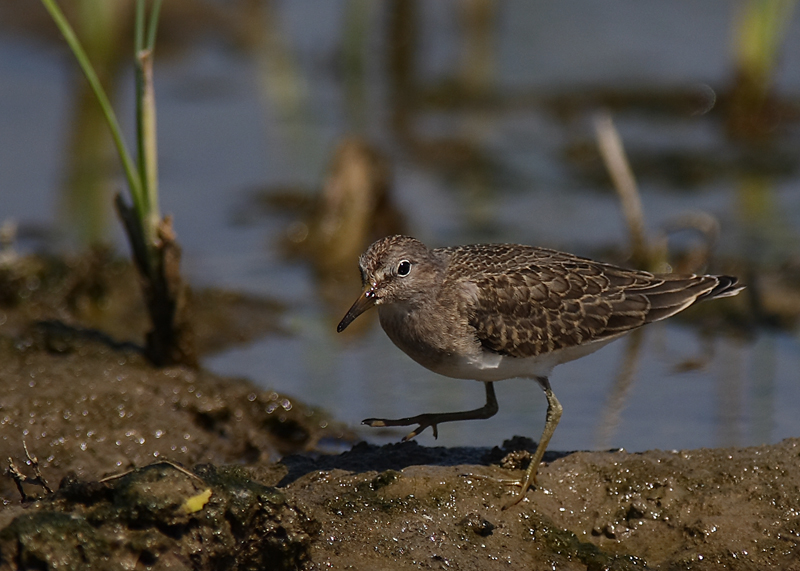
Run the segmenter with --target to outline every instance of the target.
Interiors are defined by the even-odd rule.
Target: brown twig
[[[8,457],[9,468],[7,469],[7,473],[13,480],[21,496],[21,500],[24,502],[27,501],[27,496],[22,485],[23,482],[27,481],[28,478],[18,469],[11,457]]]
[[[27,501],[28,497],[25,492],[22,484],[27,482],[38,485],[45,489],[48,494],[52,494],[53,492],[43,475],[42,475],[37,457],[30,453],[24,440],[23,445],[26,457],[34,472],[34,477],[25,476],[16,465],[11,457],[8,458],[9,467],[7,473],[13,480],[21,496],[23,502]]]
[[[143,468],[148,468],[160,465],[167,465],[182,473],[203,483],[206,483],[201,477],[184,468],[178,464],[168,460],[160,460],[147,465]],[[99,480],[98,483],[103,483],[124,477],[136,471],[138,469],[134,468],[124,472],[105,477]]]

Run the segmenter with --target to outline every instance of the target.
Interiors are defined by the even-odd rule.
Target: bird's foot
[[[515,486],[521,486],[523,481],[522,479],[514,478],[509,478],[492,476],[483,474],[464,473],[460,476],[481,480],[485,480],[504,485]]]
[[[535,475],[530,479],[526,477],[520,478],[510,478],[498,477],[481,474],[463,474],[461,476],[484,480],[489,480],[504,485],[517,486],[521,487],[521,491],[513,496],[508,502],[503,505],[501,509],[505,510],[521,502],[529,488],[536,486]]]
[[[401,442],[405,442],[414,438],[428,427],[432,428],[434,438],[438,440],[438,424],[440,415],[434,414],[423,414],[412,417],[397,419],[387,419],[369,418],[362,421],[362,424],[372,427],[383,427],[406,426],[419,424],[414,430],[402,438]]]
[[[415,437],[427,428],[431,426],[434,438],[438,438],[438,424],[457,421],[489,418],[497,412],[497,404],[492,381],[485,383],[487,400],[486,404],[478,409],[456,412],[432,413],[425,413],[410,417],[398,419],[383,419],[371,418],[363,420],[362,424],[374,427],[410,426],[417,424],[416,428],[402,439],[403,443]]]
[[[516,505],[517,504],[522,501],[530,487],[536,487],[536,477],[538,469],[538,462],[537,465],[529,466],[524,477],[513,482],[513,485],[519,485],[521,489],[519,493],[512,497],[510,501],[503,505],[502,510],[505,510]]]

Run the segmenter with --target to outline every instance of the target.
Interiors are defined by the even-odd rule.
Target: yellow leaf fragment
[[[194,513],[202,509],[208,502],[212,494],[212,490],[209,488],[202,492],[187,499],[180,508],[187,514]]]

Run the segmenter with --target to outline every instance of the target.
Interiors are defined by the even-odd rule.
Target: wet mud
[[[97,331],[85,317],[97,306],[81,293],[65,306],[46,283],[64,284],[42,272],[37,282],[19,281],[30,293],[25,300],[7,297],[1,309],[5,318],[0,330],[0,457],[9,469],[0,482],[0,570],[9,569],[639,569],[800,569],[800,438],[753,448],[646,452],[548,452],[537,485],[521,502],[504,510],[518,489],[500,480],[519,478],[535,443],[519,437],[492,448],[421,447],[414,442],[379,446],[355,442],[352,432],[321,411],[308,408],[292,396],[261,390],[248,380],[224,378],[202,370],[151,367],[130,336]],[[126,307],[111,296],[102,307]],[[52,493],[36,480],[39,473]],[[6,280],[4,293],[14,291]]]

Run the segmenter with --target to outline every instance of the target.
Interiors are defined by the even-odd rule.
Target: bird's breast
[[[410,307],[402,304],[392,304],[378,307],[380,323],[387,335],[396,346],[421,365],[435,372],[448,376],[459,376],[450,373],[454,365],[465,357],[465,347],[460,346],[469,333],[460,330],[457,323],[450,322],[438,312],[430,309]],[[461,378],[474,378],[474,376],[467,376]]]

